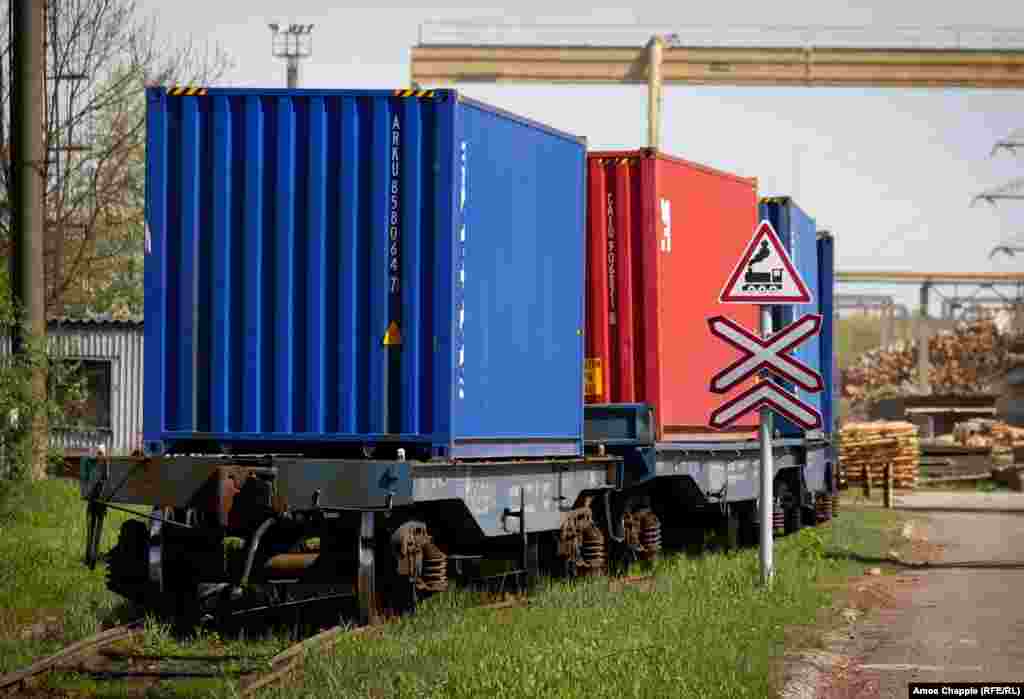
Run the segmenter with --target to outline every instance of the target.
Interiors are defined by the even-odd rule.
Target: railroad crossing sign
[[[709,320],[710,329],[713,334],[743,352],[745,356],[714,376],[711,381],[710,390],[716,393],[725,393],[762,369],[766,369],[810,392],[820,392],[823,388],[822,376],[808,366],[789,355],[797,346],[820,331],[822,316],[815,314],[806,314],[802,318],[764,340],[751,333],[735,322],[723,316],[718,316]]]
[[[721,292],[719,303],[751,303],[760,305],[760,338],[725,316],[709,318],[710,332],[742,352],[744,356],[711,378],[710,391],[723,394],[761,370],[788,380],[810,392],[821,392],[823,384],[820,374],[788,354],[821,329],[821,315],[809,314],[773,333],[772,306],[812,302],[811,295],[770,223],[762,220],[747,247]],[[822,424],[820,413],[770,380],[762,380],[739,395],[727,401],[711,413],[710,423],[713,428],[723,429],[754,410],[760,411],[759,439],[761,458],[758,516],[760,527],[760,558],[762,582],[769,585],[773,579],[772,514],[774,508],[773,483],[775,472],[772,444],[772,413],[777,412],[807,430],[819,428]]]
[[[762,369],[812,392],[820,392],[823,388],[822,376],[802,362],[789,355],[795,348],[820,330],[822,317],[816,314],[807,314],[795,322],[764,339],[757,337],[730,319],[720,316],[710,319],[709,324],[712,333],[744,353],[742,358],[714,376],[710,384],[710,391],[723,394]],[[819,428],[823,422],[819,412],[772,382],[762,382],[723,404],[711,414],[710,425],[721,430],[754,410],[767,407],[783,415],[808,430]]]
[[[763,305],[786,305],[794,303],[811,303],[811,297],[807,286],[799,274],[769,221],[762,221],[757,228],[753,237],[729,278],[719,297],[720,303],[751,303]]]
[[[815,429],[821,426],[821,417],[818,411],[785,391],[773,382],[761,382],[738,396],[728,401],[712,412],[710,420],[712,427],[722,429],[749,413],[764,408],[769,408],[807,429]]]

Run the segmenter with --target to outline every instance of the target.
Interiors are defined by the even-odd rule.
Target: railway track
[[[0,692],[9,692],[23,687],[26,681],[69,664],[114,643],[140,634],[144,629],[141,619],[105,630],[77,642],[20,670],[0,676]]]
[[[48,673],[60,671],[71,672],[98,680],[122,681],[139,680],[161,681],[191,679],[238,677],[240,697],[252,696],[260,689],[280,681],[298,668],[309,650],[329,647],[343,635],[362,633],[375,626],[353,627],[338,625],[295,643],[272,657],[226,655],[191,655],[145,654],[121,651],[109,648],[115,644],[142,634],[144,628],[142,620],[105,630],[75,643],[20,670],[0,676],[0,696],[23,696],[28,682]],[[102,656],[109,662],[145,665],[143,669],[125,669],[85,667],[82,662],[97,655]],[[251,667],[227,671],[219,665],[248,662]],[[185,669],[160,667],[166,663],[181,665],[200,665],[200,669]]]
[[[252,697],[259,690],[281,681],[299,669],[307,653],[316,649],[327,649],[347,634],[361,634],[388,622],[382,621],[364,626],[336,625],[293,644],[274,656],[144,654],[110,648],[116,644],[141,635],[144,630],[143,620],[139,619],[98,633],[75,643],[22,669],[0,676],[0,696],[23,696],[29,682],[47,673],[65,671],[103,681],[164,681],[237,677],[240,697]],[[524,606],[527,599],[516,598],[480,604],[481,609],[499,609]],[[635,575],[616,578],[622,587],[648,584],[654,581],[654,575]],[[86,666],[85,661],[100,655],[110,664],[127,663],[131,669],[101,668]],[[219,667],[231,663],[248,663],[249,667],[230,669]],[[167,669],[166,663],[176,664],[175,668]],[[182,665],[193,666],[189,669],[181,669]]]

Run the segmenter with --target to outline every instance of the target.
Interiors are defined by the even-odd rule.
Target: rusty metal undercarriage
[[[502,524],[504,535],[495,536],[471,519],[460,520],[457,501],[352,508],[320,506],[318,489],[301,509],[282,501],[270,468],[246,465],[216,466],[209,481],[182,507],[154,506],[150,514],[123,524],[119,540],[108,556],[108,588],[153,610],[193,619],[243,613],[254,592],[262,609],[302,604],[289,595],[297,588],[329,588],[331,592],[320,599],[345,597],[353,601],[361,620],[367,622],[389,611],[399,613],[414,609],[422,598],[448,590],[451,580],[474,583],[515,574],[525,581],[543,570],[569,577],[620,574],[633,562],[652,563],[663,548],[662,516],[673,548],[679,544],[681,526],[653,489],[583,491],[572,508],[557,512],[558,529],[526,524],[533,510],[526,508],[521,487],[519,509],[506,508],[503,516],[519,525]],[[801,504],[781,483],[774,508],[774,527],[779,535],[800,527]],[[818,494],[813,503],[818,522],[836,515],[839,498]],[[496,575],[482,575],[479,565],[514,562],[513,571],[506,567]],[[90,532],[101,530],[93,519],[101,517],[106,505],[90,501]],[[728,511],[746,522],[757,507],[731,506]],[[95,564],[98,541],[89,537],[86,559]]]
[[[608,572],[610,553],[609,540],[623,545],[619,556],[626,563],[629,559],[653,562],[661,548],[661,524],[656,515],[649,509],[624,512],[621,519],[622,536],[616,536],[613,531],[604,532],[595,522],[591,497],[585,497],[579,507],[563,514],[563,523],[559,533],[558,555],[566,564],[570,574],[585,576],[604,574]]]
[[[449,558],[420,518],[396,513],[375,519],[375,512],[334,513],[285,511],[274,500],[268,479],[257,468],[227,467],[219,469],[213,488],[192,509],[155,508],[147,521],[133,520],[124,523],[119,540],[108,556],[108,586],[114,591],[141,604],[179,617],[214,616],[237,612],[253,590],[263,590],[260,609],[289,603],[288,586],[335,585],[348,580],[348,596],[356,599],[363,621],[377,617],[384,608],[400,610],[414,608],[420,598],[449,589]],[[570,576],[602,575],[609,572],[609,562],[653,561],[662,547],[660,519],[646,506],[625,508],[613,528],[607,498],[596,519],[592,496],[584,496],[576,508],[562,513],[562,524],[557,536],[557,554]]]

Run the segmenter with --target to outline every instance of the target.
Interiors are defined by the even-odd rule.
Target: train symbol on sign
[[[720,303],[754,303],[762,305],[787,305],[793,303],[812,303],[808,288],[796,269],[787,251],[769,222],[762,221],[729,278],[719,297]]]
[[[765,272],[754,272],[754,265],[771,256],[769,240],[762,240],[760,248],[748,262],[747,268],[741,290],[745,292],[755,292],[782,291],[784,287],[783,278],[784,269],[780,266]]]

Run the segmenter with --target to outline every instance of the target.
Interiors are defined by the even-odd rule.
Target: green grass
[[[865,567],[844,554],[875,558],[892,548],[902,517],[890,511],[846,509],[837,521],[777,541],[775,549],[776,578],[770,591],[758,585],[759,566],[757,549],[692,558],[677,556],[658,561],[654,589],[613,589],[607,578],[547,583],[530,595],[528,608],[475,609],[476,595],[457,591],[428,600],[417,614],[369,633],[342,637],[332,648],[310,653],[301,672],[284,686],[263,690],[260,697],[615,697],[705,696],[710,697],[767,697],[776,689],[779,660],[796,629],[814,628],[832,599],[825,585],[862,572]],[[5,614],[17,609],[17,622],[0,631],[0,669],[11,669],[96,630],[101,621],[122,619],[127,613],[103,586],[102,566],[92,573],[80,563],[85,512],[72,482],[52,481],[16,488],[0,504],[0,602]],[[251,640],[222,638],[209,632],[184,640],[174,638],[166,627],[152,622],[134,651],[271,655],[291,640],[281,633]],[[18,627],[46,614],[50,609],[65,621],[60,638],[27,643],[17,639]],[[126,687],[65,675],[48,681],[79,696],[125,696]],[[149,691],[148,696],[236,696],[233,682],[215,681]],[[105,548],[112,544],[116,518],[107,525]],[[814,633],[801,636],[801,643],[813,643]]]
[[[11,483],[0,480],[0,674],[15,670],[103,628],[138,618],[138,610],[105,588],[105,566],[101,563],[91,572],[83,563],[85,536],[85,503],[80,498],[76,480],[53,479],[37,483]],[[201,632],[183,642],[172,635],[168,626],[149,619],[142,639],[122,649],[153,654],[164,652],[201,654],[214,653],[271,656],[293,642],[285,633],[252,639],[225,639],[213,633]],[[110,682],[102,684],[84,680],[60,681],[60,686],[91,696],[123,696],[123,690]],[[112,510],[106,515],[101,551],[107,551],[115,542],[120,526],[130,515]],[[209,690],[211,683],[195,682],[193,689],[201,695]],[[41,637],[25,638],[25,633],[37,626]],[[181,687],[175,686],[176,696],[182,696]]]
[[[530,598],[530,608],[472,609],[470,595],[451,595],[427,605],[420,614],[388,628],[380,639],[345,637],[332,650],[310,657],[298,686],[267,692],[272,697],[333,697],[337,696],[438,697],[651,697],[676,696],[733,697],[765,697],[771,694],[774,665],[784,650],[788,629],[813,624],[831,599],[820,583],[863,572],[864,565],[841,557],[846,553],[875,558],[890,549],[900,517],[889,511],[846,513],[835,523],[780,540],[776,547],[776,577],[771,591],[758,586],[759,563],[757,550],[697,558],[675,557],[659,562],[655,590],[611,590],[607,580],[551,583]]]
[[[83,563],[85,535],[85,507],[77,492],[77,481],[51,480],[36,484],[13,484],[0,481],[0,673],[13,670],[40,656],[53,652],[70,642],[98,632],[103,624],[123,623],[130,609],[105,588],[104,567],[100,565],[90,572]],[[104,548],[111,545],[122,522],[129,515],[111,512],[106,518],[103,539]],[[48,629],[38,638],[25,638],[22,633],[30,626],[44,624]]]

